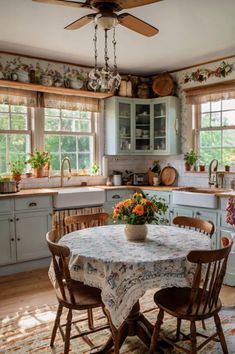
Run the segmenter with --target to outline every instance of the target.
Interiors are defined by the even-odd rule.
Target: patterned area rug
[[[56,305],[50,307],[46,305],[41,308],[29,308],[21,313],[17,313],[13,316],[2,319],[0,323],[0,353],[19,354],[31,354],[35,353],[42,354],[48,353],[59,354],[63,354],[63,342],[58,330],[55,342],[55,348],[51,349],[49,345],[51,332],[57,307]],[[235,354],[235,307],[221,309],[220,315],[228,347],[229,354]],[[145,354],[149,352],[143,343],[136,337],[128,337],[121,349],[119,353],[132,354]],[[153,305],[152,296],[154,292],[152,291],[146,293],[141,300],[141,308],[147,318],[153,323],[156,322],[157,310]],[[89,353],[90,346],[81,338],[78,338],[71,341],[70,350],[70,354],[82,354]],[[110,334],[109,329],[89,336],[89,337],[94,346],[98,346],[104,343]],[[166,314],[164,319],[163,330],[169,335],[174,335],[176,327],[176,320]],[[207,346],[202,349],[200,353],[205,354],[222,354],[220,343],[210,342]],[[106,321],[101,311],[98,310],[94,312],[96,324],[100,324]],[[159,348],[159,353],[170,354],[181,352],[174,350],[169,346]],[[85,322],[86,312],[79,312],[79,318],[81,321],[79,324],[80,329],[85,328]],[[213,320],[206,320],[207,333],[214,332]],[[187,333],[188,326],[186,321],[183,321],[183,325],[182,329]],[[187,347],[189,343],[184,340],[183,345]],[[199,331],[203,332],[201,327]]]

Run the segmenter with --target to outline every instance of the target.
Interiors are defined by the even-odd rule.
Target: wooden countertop
[[[23,197],[34,196],[39,195],[37,196],[49,195],[58,194],[58,191],[54,189],[39,188],[37,189],[23,189],[18,192],[14,193],[8,193],[0,194],[0,199],[8,198]]]
[[[103,190],[109,190],[126,189],[138,189],[136,190],[142,189],[146,190],[161,191],[171,191],[175,189],[177,187],[173,186],[143,186],[129,185],[111,186],[101,185],[100,187],[99,185],[94,187],[105,189]]]
[[[215,193],[216,196],[221,197],[228,197],[226,198],[231,197],[235,197],[235,191],[230,191],[232,190],[229,191],[228,189],[228,192]]]

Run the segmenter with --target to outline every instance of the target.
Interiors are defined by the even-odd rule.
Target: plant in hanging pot
[[[190,151],[185,153],[184,155],[185,165],[185,170],[187,171],[191,171],[195,169],[195,165],[198,159],[199,159],[199,155],[192,149]]]
[[[9,163],[10,167],[10,171],[12,175],[12,179],[16,181],[20,181],[21,180],[21,176],[25,169],[25,161],[21,160],[23,159],[18,159]]]
[[[147,198],[141,193],[136,192],[128,199],[118,202],[114,207],[112,215],[114,222],[121,221],[126,223],[125,230],[126,236],[128,240],[144,240],[147,235],[147,228],[146,224],[154,223],[159,224],[162,220],[162,215],[164,215],[167,209],[167,205],[165,203],[161,198],[157,198],[156,196]]]
[[[45,151],[40,152],[36,148],[34,152],[27,161],[27,163],[31,165],[31,166],[34,170],[35,176],[39,178],[42,177],[44,177],[45,172],[45,168],[49,169],[50,159],[49,153]]]

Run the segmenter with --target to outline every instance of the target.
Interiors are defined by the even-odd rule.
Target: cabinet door
[[[16,229],[17,260],[20,261],[38,259],[49,256],[48,247],[46,241],[46,235],[47,231],[51,228],[51,217],[47,211],[40,211],[32,213],[17,213],[15,217]]]
[[[132,109],[132,104],[127,102],[118,102],[118,122],[119,142],[119,151],[123,153],[127,153],[131,151],[132,149],[132,141],[131,134],[132,130],[131,121]]]
[[[134,146],[135,152],[144,153],[152,151],[151,137],[152,125],[151,114],[152,116],[151,108],[151,104],[149,103],[144,102],[134,103],[135,126],[134,133]]]
[[[154,151],[158,152],[159,153],[166,153],[167,151],[167,107],[166,102],[164,102],[154,103],[153,108],[153,147]]]
[[[9,264],[13,262],[15,262],[16,258],[15,235],[14,228],[14,220],[12,215],[7,215],[3,216],[0,216],[0,265],[4,265]]]

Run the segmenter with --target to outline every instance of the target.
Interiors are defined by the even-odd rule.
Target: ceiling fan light
[[[116,15],[114,14],[97,14],[95,18],[95,22],[98,26],[99,27],[105,30],[106,29],[108,30],[112,28],[116,27],[117,23],[118,25],[118,20]]]

